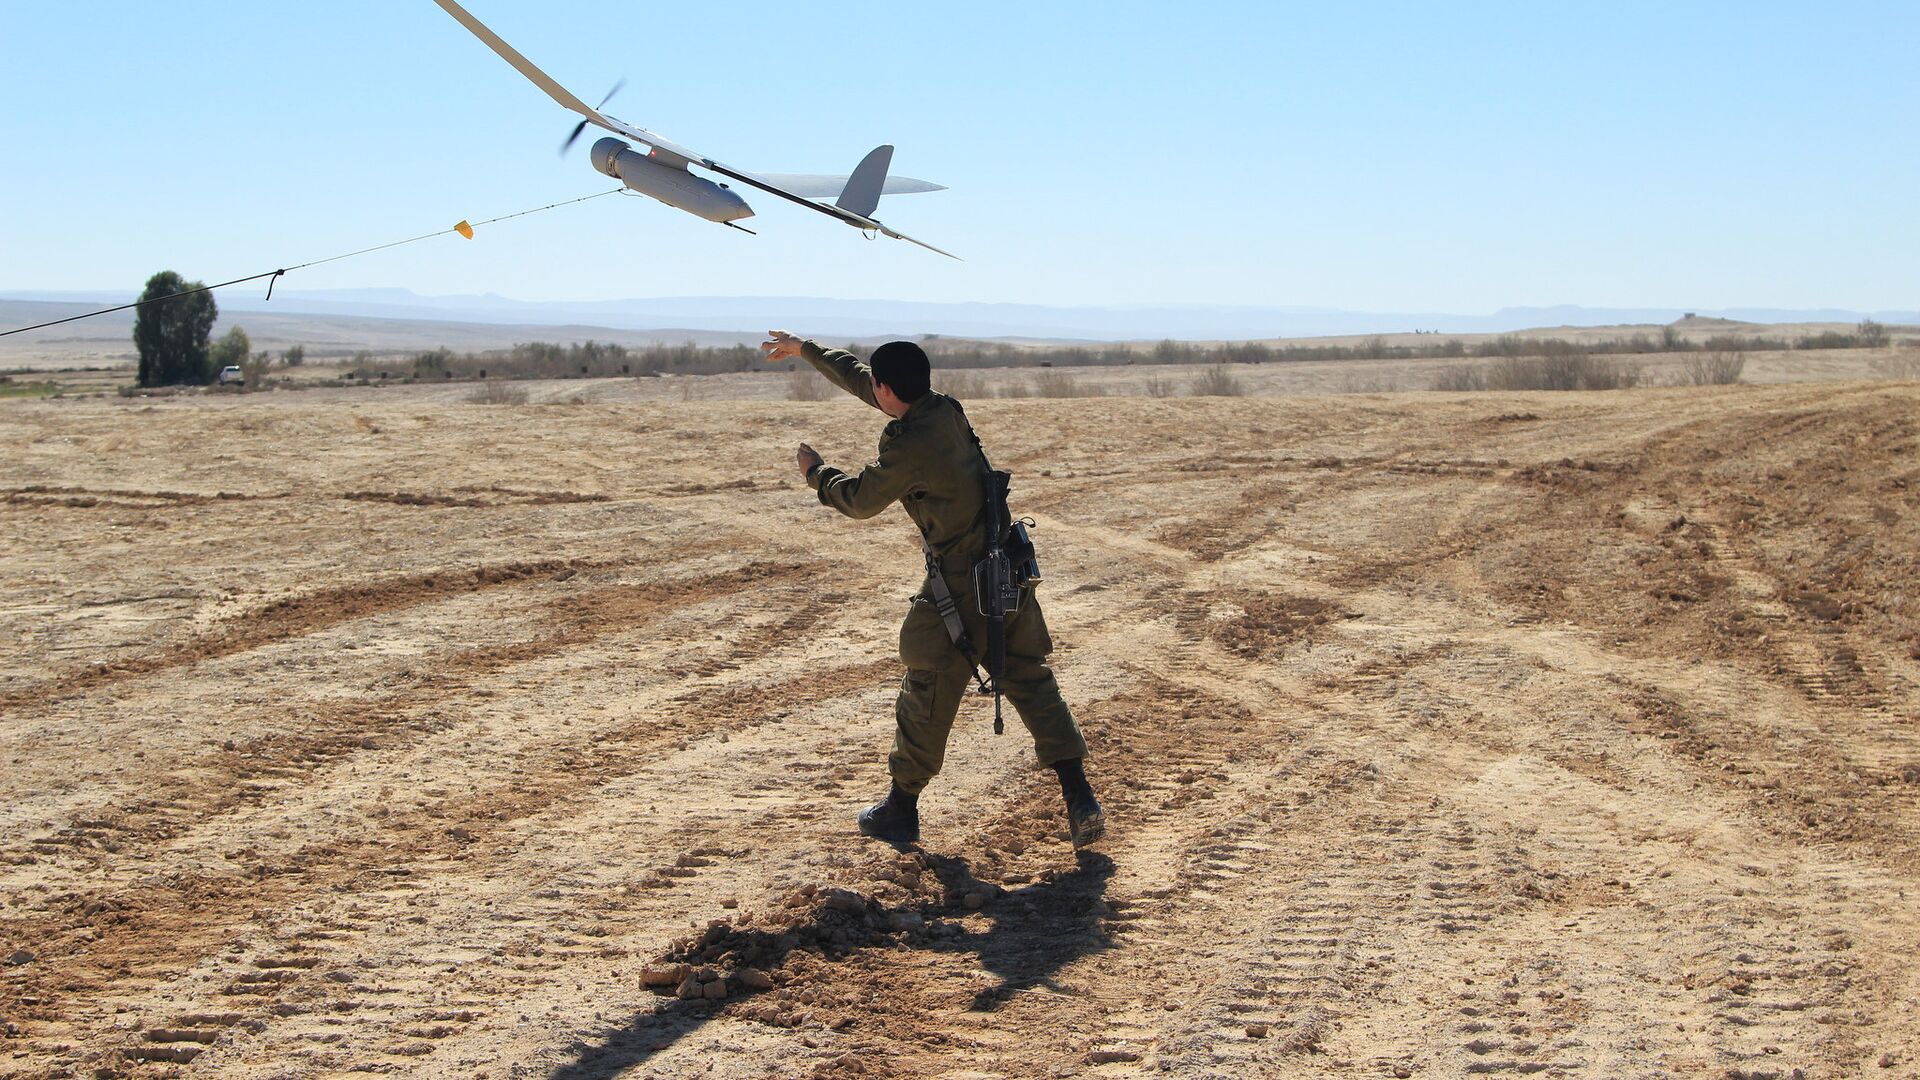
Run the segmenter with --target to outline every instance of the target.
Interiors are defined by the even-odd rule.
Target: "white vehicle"
[[[217,377],[217,383],[221,385],[232,384],[244,385],[244,378],[240,367],[236,365],[229,365],[222,368]]]

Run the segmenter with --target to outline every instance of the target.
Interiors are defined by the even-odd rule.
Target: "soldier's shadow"
[[[964,951],[976,953],[981,967],[1000,978],[1000,983],[977,992],[972,1009],[993,1010],[1017,993],[1043,987],[1058,989],[1052,980],[1059,970],[1081,957],[1106,950],[1112,943],[1100,924],[1107,884],[1115,869],[1111,859],[1098,852],[1077,852],[1075,869],[1009,890],[997,897],[984,911],[990,926],[930,945],[937,951]],[[927,854],[926,860],[952,895],[985,890],[963,858]]]
[[[930,910],[925,913],[961,931],[909,939],[917,949],[940,954],[973,953],[981,968],[998,977],[999,983],[975,992],[971,1009],[990,1012],[1023,991],[1056,990],[1055,975],[1070,962],[1111,948],[1111,940],[1101,926],[1103,897],[1115,866],[1104,854],[1077,852],[1075,867],[993,895],[996,887],[981,881],[964,858],[927,853],[925,860],[951,896],[964,897],[971,893],[992,896],[977,913],[960,904]],[[604,1031],[595,1042],[578,1042],[548,1075],[555,1080],[611,1080],[640,1065],[721,1014],[723,1004],[673,998],[654,1010],[637,1014],[622,1027]],[[777,968],[786,957],[776,946],[777,937],[769,933],[757,943],[769,951],[768,966]],[[985,928],[969,926],[984,916]],[[789,927],[787,933],[811,927]]]

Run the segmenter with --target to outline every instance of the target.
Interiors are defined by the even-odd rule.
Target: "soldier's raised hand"
[[[802,339],[784,330],[772,330],[768,332],[771,340],[761,343],[760,347],[768,362],[778,362],[802,356]]]
[[[824,463],[823,459],[811,446],[803,442],[799,447],[796,454],[796,462],[804,477],[815,467]]]

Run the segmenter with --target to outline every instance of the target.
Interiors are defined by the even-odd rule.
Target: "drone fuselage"
[[[621,140],[609,137],[595,142],[590,155],[593,166],[599,171],[622,182],[629,189],[713,222],[727,223],[753,216],[754,212],[740,196],[724,185],[693,175],[677,156],[659,160],[637,151]]]

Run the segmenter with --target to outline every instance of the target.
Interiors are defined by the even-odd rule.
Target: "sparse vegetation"
[[[1920,380],[1920,348],[1909,346],[1893,356],[1874,359],[1871,365],[1875,372],[1885,378],[1901,380]]]
[[[441,347],[430,351],[417,354],[412,359],[412,370],[415,377],[430,377],[436,375],[444,375],[449,372],[454,355],[448,348]]]
[[[1890,344],[1890,334],[1886,326],[1868,318],[1859,323],[1853,333],[1830,331],[1804,336],[1796,341],[1795,348],[1809,350],[1820,349],[1882,348]]]
[[[1161,377],[1150,377],[1145,380],[1144,388],[1148,396],[1155,398],[1168,398],[1177,395],[1177,387],[1173,379]]]
[[[1350,371],[1342,374],[1338,393],[1346,394],[1381,393],[1395,393],[1401,389],[1399,379],[1393,375],[1374,372],[1363,374]]]
[[[481,383],[473,389],[466,399],[468,403],[488,405],[526,405],[530,398],[526,389],[503,381],[489,380]]]
[[[271,354],[265,351],[260,351],[245,357],[237,362],[242,374],[242,386],[250,391],[266,388],[269,372],[272,362]]]
[[[936,388],[946,394],[962,401],[986,398],[990,393],[986,377],[978,372],[937,371],[935,375]]]
[[[1190,387],[1193,396],[1242,396],[1246,392],[1243,382],[1222,365],[1216,365],[1203,371],[1192,380]]]
[[[1745,356],[1738,352],[1715,351],[1699,354],[1689,358],[1681,373],[1683,384],[1698,386],[1711,385],[1728,385],[1738,383],[1744,368]]]
[[[1638,366],[1621,362],[1608,357],[1580,354],[1557,356],[1510,358],[1493,365],[1487,372],[1487,388],[1495,390],[1539,390],[1558,391],[1623,389],[1640,385],[1642,374]]]
[[[1829,332],[1797,339],[1725,333],[1698,341],[1686,338],[1677,328],[1592,340],[1505,334],[1471,344],[1454,337],[1421,344],[1394,344],[1378,335],[1349,344],[1277,345],[1261,342],[1208,344],[1163,340],[1147,349],[1119,345],[1032,347],[927,336],[922,342],[935,369],[935,385],[959,398],[1084,396],[1092,385],[1062,373],[1022,385],[1012,380],[997,384],[965,382],[959,372],[994,367],[1051,369],[1152,364],[1218,367],[1237,365],[1360,360],[1485,359],[1549,359],[1680,353],[1746,353],[1818,348],[1871,347],[1892,342],[1889,329],[1869,321],[1852,333]],[[691,343],[637,347],[591,341],[571,344],[532,342],[493,352],[463,354],[443,347],[388,361],[363,350],[350,361],[356,379],[449,377],[561,378],[713,374],[765,370],[757,349],[745,345],[705,347]],[[1629,366],[1603,364],[1526,366],[1507,372],[1512,379],[1556,381],[1571,372],[1582,380],[1634,379]],[[1148,381],[1147,394],[1166,397],[1177,390]],[[1452,389],[1443,382],[1458,375],[1452,368],[1433,382],[1436,389]]]
[[[1451,365],[1436,373],[1431,384],[1431,390],[1446,392],[1473,392],[1487,390],[1487,380],[1485,371],[1480,367],[1472,365]]]
[[[1713,336],[1706,339],[1702,347],[1708,352],[1739,353],[1758,351],[1786,351],[1792,347],[1785,338],[1730,334]]]
[[[1608,357],[1572,354],[1558,356],[1505,358],[1492,365],[1481,367],[1462,365],[1451,366],[1436,374],[1430,385],[1435,391],[1557,391],[1622,389],[1640,385],[1644,375],[1639,366]]]
[[[810,365],[797,366],[788,373],[787,395],[790,400],[799,401],[818,401],[827,399],[836,388]]]
[[[21,398],[55,396],[59,395],[62,389],[59,383],[52,381],[38,381],[16,382],[9,377],[0,377],[0,398]]]
[[[1032,383],[1034,396],[1045,398],[1063,398],[1101,396],[1104,392],[1101,387],[1085,382],[1070,373],[1051,369],[1043,369],[1033,374]]]

